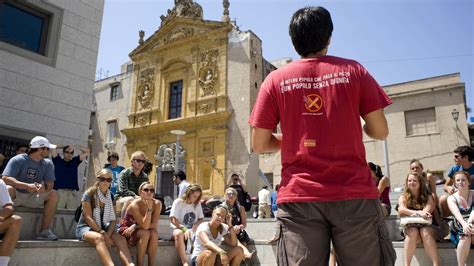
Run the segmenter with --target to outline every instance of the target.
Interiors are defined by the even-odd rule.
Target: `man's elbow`
[[[260,143],[255,143],[255,141],[252,145],[252,151],[257,154],[260,154],[265,152],[265,146]]]
[[[389,133],[389,129],[387,128],[382,128],[384,129],[379,129],[376,133],[374,137],[375,139],[380,140],[384,140],[388,137]]]

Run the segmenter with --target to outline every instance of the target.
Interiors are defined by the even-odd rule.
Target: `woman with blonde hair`
[[[201,223],[197,229],[191,261],[193,266],[196,265],[203,266],[224,265],[239,266],[244,257],[243,250],[238,244],[237,237],[234,230],[230,229],[232,226],[232,217],[225,207],[221,206],[217,206],[212,213],[212,217],[210,221]],[[226,252],[220,245],[223,240],[228,245],[229,249]]]
[[[170,213],[170,219],[173,237],[178,254],[181,260],[182,265],[188,265],[188,257],[186,254],[186,244],[188,242],[190,246],[193,241],[194,233],[201,222],[203,221],[204,217],[201,205],[202,189],[198,184],[190,184],[182,197],[176,199],[173,203]]]
[[[114,210],[113,197],[110,191],[110,187],[112,180],[112,172],[108,169],[101,169],[96,175],[97,180],[94,185],[88,188],[84,193],[82,197],[82,213],[79,219],[76,230],[76,237],[80,240],[85,241],[95,246],[98,254],[103,265],[114,265],[109,251],[110,247],[117,247],[121,259],[124,265],[134,265],[125,239],[115,231],[116,216]]]
[[[139,187],[139,198],[133,200],[128,207],[125,215],[120,223],[119,234],[126,237],[127,241],[130,246],[137,246],[137,265],[141,266],[144,265],[144,261],[145,255],[148,255],[148,265],[154,265],[155,258],[157,253],[158,241],[158,233],[157,228],[161,210],[161,202],[153,198],[155,190],[153,186],[150,182],[143,182]]]
[[[237,199],[238,192],[233,188],[227,188],[224,195],[225,201],[220,205],[226,208],[231,215],[232,219],[232,226],[228,229],[234,231],[237,237],[238,241],[238,245],[243,249],[244,253],[246,259],[251,259],[253,252],[250,252],[246,246],[252,242],[252,241],[245,230],[247,223],[247,216],[244,207],[240,205]]]
[[[470,175],[465,171],[459,171],[454,174],[454,185],[458,191],[448,197],[448,206],[454,217],[453,221],[450,222],[451,232],[451,241],[456,246],[456,250],[458,265],[465,265],[469,255],[471,245],[474,244],[474,198],[473,200],[474,193],[469,188],[472,181]]]
[[[420,175],[415,173],[409,173],[405,181],[405,191],[399,198],[399,204],[398,211],[401,217],[420,217],[426,220],[431,220],[435,206],[434,201],[426,186],[426,179]],[[404,251],[405,265],[410,265],[416,250],[416,243],[423,242],[426,253],[430,258],[434,266],[439,266],[439,260],[434,229],[430,222],[422,223],[407,223],[403,228],[403,233],[405,237],[404,244]]]

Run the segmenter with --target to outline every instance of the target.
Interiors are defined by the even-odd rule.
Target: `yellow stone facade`
[[[144,42],[142,38],[138,47],[130,53],[134,68],[133,90],[127,128],[121,131],[127,136],[126,148],[129,155],[138,150],[143,150],[152,161],[162,145],[168,145],[169,158],[172,150],[169,145],[176,142],[176,136],[170,133],[171,130],[183,130],[187,133],[180,137],[180,143],[185,151],[184,161],[188,181],[200,183],[206,195],[223,194],[225,179],[220,169],[225,169],[226,153],[227,122],[231,113],[227,111],[227,54],[228,34],[233,26],[227,22],[205,21],[201,19],[175,16],[167,19],[166,23],[162,23],[162,27]],[[170,84],[176,81],[182,81],[181,117],[169,120]],[[150,177],[156,174],[154,169]],[[172,182],[167,179],[161,182]]]

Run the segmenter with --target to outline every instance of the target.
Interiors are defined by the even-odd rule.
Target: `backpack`
[[[83,210],[82,209],[82,204],[80,204],[75,211],[74,215],[74,219],[76,222],[77,223],[78,223],[81,216]]]

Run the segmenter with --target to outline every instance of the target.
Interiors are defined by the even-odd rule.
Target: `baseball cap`
[[[41,136],[37,136],[33,138],[30,143],[30,148],[47,148],[54,149],[58,146],[57,145],[51,144],[47,138]]]

